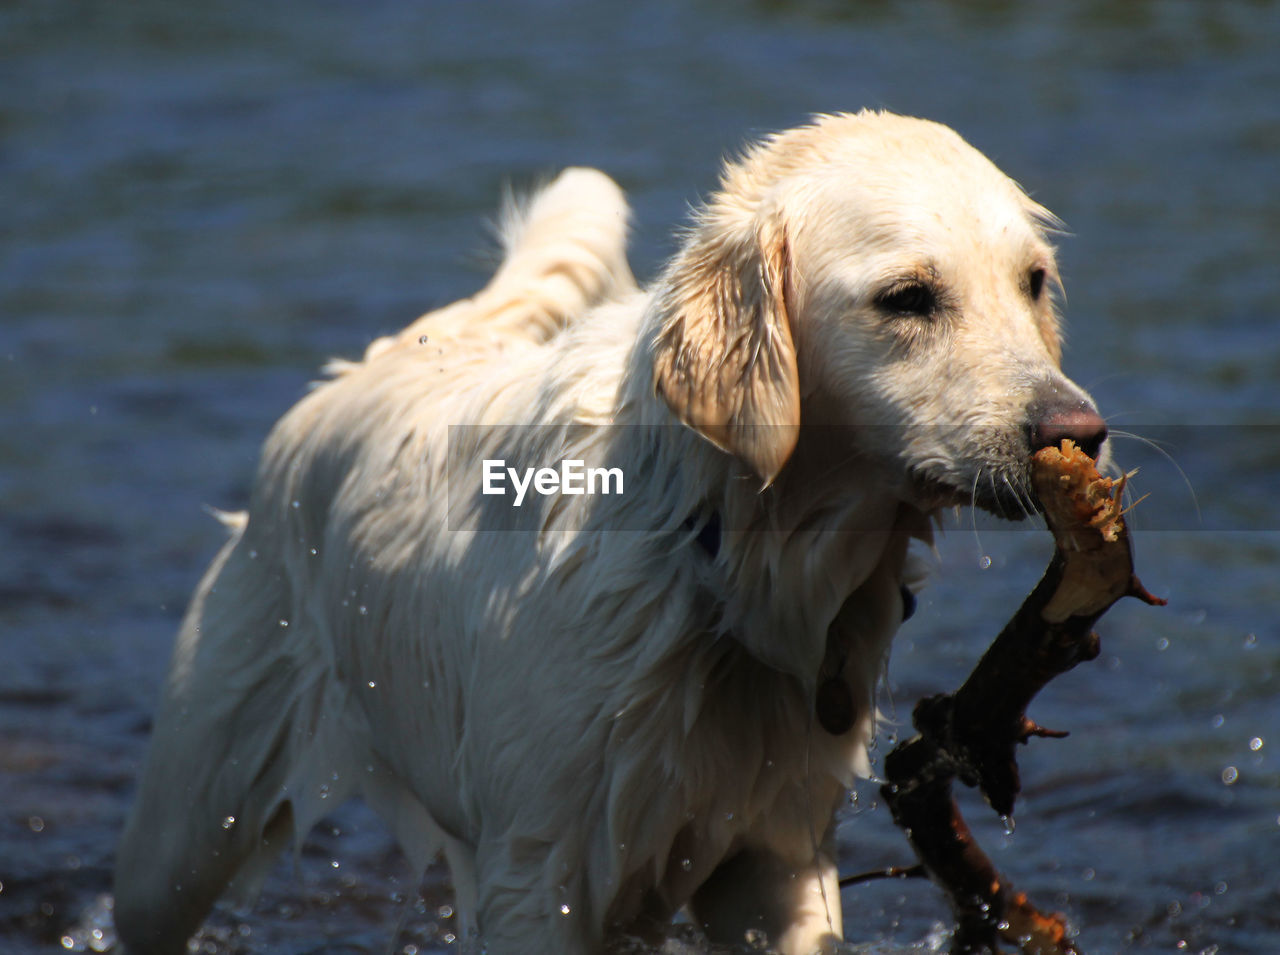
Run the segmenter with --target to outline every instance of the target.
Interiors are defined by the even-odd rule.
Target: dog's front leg
[[[693,914],[713,942],[726,945],[761,940],[784,955],[813,955],[832,951],[842,936],[838,879],[834,862],[825,851],[799,864],[787,860],[769,848],[746,848],[722,864],[696,894],[692,902]]]
[[[725,860],[695,894],[690,904],[694,916],[713,942],[732,945],[759,938],[784,955],[812,955],[831,952],[842,937],[842,915],[837,872],[834,857],[834,821],[828,818],[819,823],[816,830],[805,826],[772,827],[759,842],[749,839],[743,848]]]

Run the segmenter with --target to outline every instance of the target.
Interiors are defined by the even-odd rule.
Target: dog
[[[868,111],[826,116],[764,140],[730,163],[652,287],[638,289],[626,262],[627,203],[603,173],[571,168],[505,218],[505,259],[486,289],[371,344],[362,361],[338,362],[267,437],[247,513],[223,516],[231,536],[200,583],[180,628],[135,806],[118,850],[114,918],[130,953],[178,952],[223,892],[250,893],[279,849],[356,792],[384,818],[419,870],[443,852],[451,871],[463,933],[496,954],[597,953],[617,937],[653,938],[682,909],[718,944],[761,938],[788,955],[830,950],[843,936],[833,837],[835,812],[867,761],[876,721],[875,692],[893,634],[909,611],[939,510],[969,504],[1015,519],[1030,512],[1029,455],[1068,436],[1096,457],[1107,431],[1090,397],[1061,373],[1053,217],[950,128],[922,120]]]

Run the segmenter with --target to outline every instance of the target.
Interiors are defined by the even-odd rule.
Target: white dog
[[[280,421],[267,441],[247,514],[226,517],[232,536],[200,584],[181,628],[136,806],[120,846],[114,913],[131,952],[177,952],[230,882],[249,889],[280,847],[356,791],[384,816],[417,867],[444,850],[464,927],[494,953],[595,953],[618,933],[652,938],[684,906],[714,941],[735,942],[754,930],[785,954],[827,950],[843,933],[833,852],[833,815],[855,774],[867,772],[876,683],[910,595],[909,541],[927,538],[937,509],[962,503],[1017,517],[1030,506],[1028,455],[1067,436],[1097,453],[1106,429],[1087,396],[1060,373],[1050,215],[951,130],[922,120],[868,113],[830,116],[765,141],[731,164],[653,288],[637,291],[624,258],[626,206],[618,188],[600,172],[570,169],[509,219],[504,264],[486,289],[372,345],[362,362],[341,364]]]

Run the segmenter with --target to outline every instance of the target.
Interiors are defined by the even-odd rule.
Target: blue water
[[[1051,685],[1032,709],[1039,721],[1073,736],[1034,743],[1021,754],[1026,789],[1011,836],[974,801],[969,818],[1014,883],[1070,917],[1084,951],[1280,952],[1280,629],[1276,622],[1280,519],[1274,477],[1280,456],[1280,5],[1265,3],[1020,4],[789,2],[357,2],[173,4],[34,0],[0,6],[0,950],[13,953],[113,947],[103,893],[177,618],[222,534],[201,506],[243,506],[260,440],[328,356],[356,356],[370,339],[481,284],[489,261],[486,222],[505,184],[526,185],[566,164],[600,165],[625,185],[636,209],[634,264],[647,276],[672,248],[671,229],[713,180],[719,157],[752,136],[802,121],[809,112],[877,105],[951,123],[1070,224],[1060,254],[1068,292],[1068,372],[1091,389],[1116,429],[1158,438],[1177,466],[1135,441],[1116,440],[1121,464],[1139,463],[1138,569],[1170,607],[1117,606],[1102,622],[1103,656]],[[255,913],[218,915],[199,943],[208,952],[446,951],[452,918],[442,872],[415,886],[378,823],[359,806],[342,810],[273,876]],[[941,540],[938,577],[897,644],[886,703],[904,724],[917,697],[956,686],[1037,576],[1050,549],[1044,533],[961,520]],[[882,950],[937,946],[946,907],[927,884],[897,883],[847,891],[847,935]],[[848,871],[907,861],[907,848],[867,785],[840,830]]]

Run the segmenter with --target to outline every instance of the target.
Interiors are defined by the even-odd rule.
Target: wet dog
[[[362,361],[341,364],[280,421],[267,440],[248,512],[225,517],[232,535],[199,586],[181,628],[135,809],[120,848],[114,912],[131,952],[177,952],[227,886],[246,891],[279,849],[347,795],[360,792],[387,820],[417,867],[444,851],[465,929],[494,953],[594,952],[617,932],[649,936],[684,906],[716,942],[758,931],[783,953],[818,952],[842,937],[842,914],[833,857],[833,815],[854,775],[867,772],[876,683],[916,578],[910,542],[927,539],[938,508],[973,504],[1014,518],[1030,507],[1026,465],[1033,450],[1068,436],[1095,453],[1106,431],[1089,398],[1060,372],[1052,217],[953,131],[925,121],[865,112],[826,117],[764,141],[730,164],[657,281],[638,291],[625,262],[626,205],[616,185],[594,170],[569,170],[507,218],[505,261],[486,289],[372,345]],[[574,467],[618,473],[617,494],[573,493]],[[527,480],[518,509],[502,475]]]

